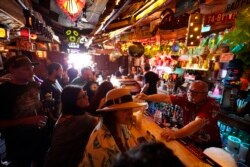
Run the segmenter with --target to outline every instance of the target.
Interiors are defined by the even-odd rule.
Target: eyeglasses
[[[187,93],[191,94],[191,93],[195,95],[200,94],[204,94],[208,92],[203,91],[205,92],[203,92],[192,90],[189,89],[187,92]]]
[[[78,97],[77,96],[77,100],[83,99],[87,97],[88,97],[87,94],[86,90],[85,92],[84,90],[83,94]]]

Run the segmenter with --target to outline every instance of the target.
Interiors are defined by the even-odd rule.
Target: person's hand
[[[39,128],[44,127],[46,125],[47,121],[47,116],[41,115],[35,115],[37,116],[26,117],[28,118],[23,118],[22,123],[22,124],[26,125],[30,125],[37,126]]]
[[[146,100],[148,96],[146,94],[142,93],[139,94],[134,97],[140,100]]]
[[[167,141],[174,140],[176,139],[176,135],[174,134],[177,133],[173,130],[169,128],[164,128],[164,130],[160,133],[162,134],[160,134],[162,138],[163,138]]]

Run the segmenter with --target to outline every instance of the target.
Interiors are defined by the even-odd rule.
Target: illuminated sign
[[[204,21],[204,25],[212,25],[221,24],[225,23],[234,22],[235,20],[236,13],[234,12],[232,12],[228,14],[222,13],[213,14],[209,15],[205,15]]]
[[[79,45],[81,37],[79,30],[77,29],[69,28],[71,29],[67,29],[66,28],[65,33],[67,40],[69,49],[70,48],[77,48],[78,50],[79,46]]]
[[[0,28],[0,38],[5,39],[6,39],[7,33],[6,29],[4,28]]]

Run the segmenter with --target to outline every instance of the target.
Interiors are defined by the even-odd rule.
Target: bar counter
[[[178,141],[177,140],[173,140],[168,142],[164,141],[165,140],[160,137],[160,133],[162,132],[162,128],[155,123],[151,117],[144,115],[143,114],[142,120],[141,127],[132,128],[132,133],[136,138],[140,137],[144,137],[148,140],[150,140],[149,137],[151,133],[155,138],[158,142],[159,141],[163,142],[167,147],[173,150],[173,151],[179,158],[184,164],[185,166],[190,167],[205,167],[212,166],[208,164],[201,160],[197,157],[191,152],[182,144]]]

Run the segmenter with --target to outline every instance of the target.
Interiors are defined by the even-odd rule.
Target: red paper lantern
[[[19,32],[19,36],[23,38],[28,38],[29,40],[30,36],[30,29],[25,27],[21,28]]]
[[[85,6],[86,0],[56,0],[56,2],[61,10],[73,21],[75,21],[79,16],[82,11],[83,7]]]

